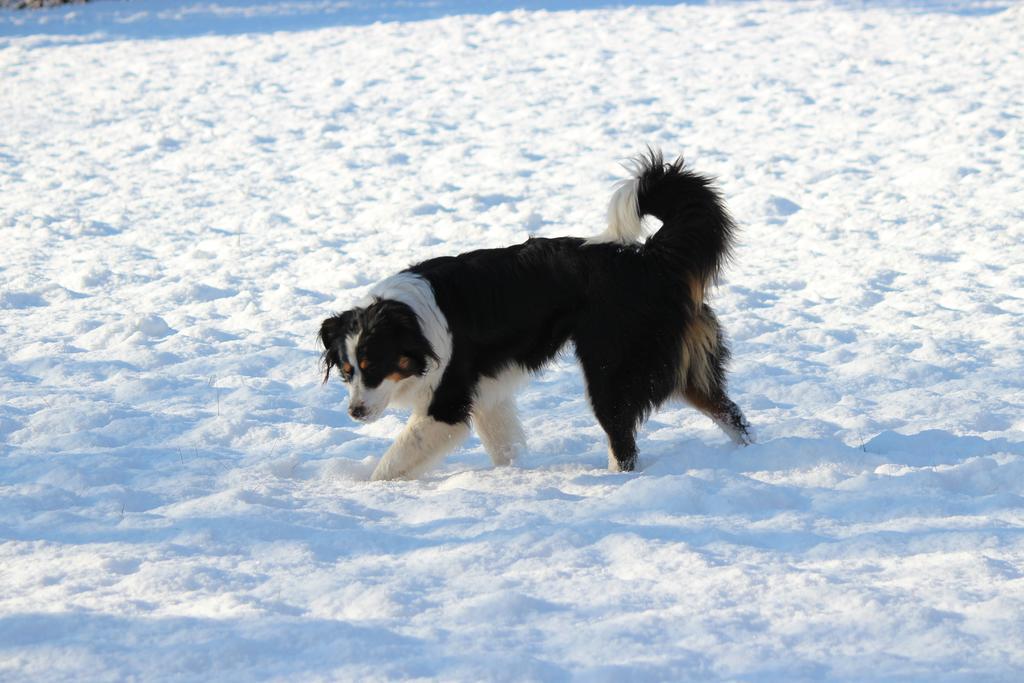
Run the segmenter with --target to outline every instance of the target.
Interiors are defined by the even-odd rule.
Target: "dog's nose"
[[[365,417],[367,413],[366,408],[362,405],[357,405],[353,406],[350,406],[349,411],[350,415],[355,419],[361,419]]]

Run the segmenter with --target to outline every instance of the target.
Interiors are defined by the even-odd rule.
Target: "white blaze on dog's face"
[[[366,422],[377,420],[391,402],[420,381],[433,354],[430,344],[424,338],[415,315],[406,305],[393,301],[379,300],[365,308],[352,310],[324,321],[319,334],[325,349],[324,358],[328,377],[332,367],[338,368],[349,391],[349,414],[355,419]]]

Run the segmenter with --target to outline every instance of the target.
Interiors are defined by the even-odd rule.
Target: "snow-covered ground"
[[[493,12],[517,3],[249,2],[103,2],[38,13],[0,12],[0,677],[11,680],[856,680],[1021,680],[1024,652],[1024,6],[1005,3],[764,4],[582,9],[584,2],[528,2],[536,11]],[[423,481],[380,484],[366,481],[402,416],[363,427],[348,420],[340,385],[321,386],[315,337],[320,319],[354,302],[377,279],[427,257],[543,236],[596,233],[620,162],[649,143],[686,156],[699,171],[715,174],[743,230],[735,261],[713,299],[736,347],[731,390],[755,426],[760,443],[739,451],[694,411],[672,405],[652,418],[640,441],[643,472],[608,474],[604,443],[569,357],[532,382],[520,399],[532,450],[517,467],[494,471],[476,438]]]

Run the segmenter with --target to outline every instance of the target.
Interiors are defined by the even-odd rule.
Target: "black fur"
[[[323,383],[328,382],[332,368],[341,368],[343,363],[342,356],[344,352],[344,340],[352,326],[355,315],[355,311],[347,311],[336,316],[326,319],[322,322],[318,337],[320,342],[324,349],[321,358],[321,365],[324,372]]]
[[[656,251],[674,262],[676,271],[689,273],[706,282],[715,281],[724,263],[731,255],[735,226],[714,186],[712,179],[686,169],[681,157],[671,164],[664,163],[661,153],[649,149],[647,158],[639,160],[643,169],[639,177],[638,208],[640,216],[651,215],[662,221],[664,229],[658,231],[647,240],[646,247],[647,252]]]
[[[385,377],[396,374],[405,377],[424,374],[429,360],[438,360],[429,343],[424,337],[414,312],[405,304],[389,300],[376,300],[369,307],[354,309],[325,320],[318,335],[325,350],[323,354],[324,382],[328,381],[331,367],[343,368],[345,364],[364,363],[364,383],[371,388],[379,385]],[[349,358],[345,338],[356,332],[360,333],[356,354],[359,360]],[[349,379],[342,371],[343,382]]]

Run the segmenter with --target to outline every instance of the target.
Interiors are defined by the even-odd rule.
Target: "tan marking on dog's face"
[[[359,361],[359,367],[364,370],[366,369],[368,365],[368,361],[364,358]]]
[[[386,378],[397,382],[412,376],[414,372],[412,368],[413,364],[412,359],[406,356],[400,356],[397,362],[397,369],[385,377]]]
[[[342,370],[345,375],[350,375],[353,371],[353,367],[348,361],[344,361],[342,365]]]

